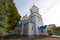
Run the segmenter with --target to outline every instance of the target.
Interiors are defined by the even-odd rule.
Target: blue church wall
[[[28,22],[34,23],[34,19],[33,18],[29,18],[29,19],[21,21],[21,23],[25,24],[26,23],[30,23]]]

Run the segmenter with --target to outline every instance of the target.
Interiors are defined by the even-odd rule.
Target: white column
[[[23,35],[23,30],[24,32],[23,28],[24,30],[24,25],[22,25],[21,28],[21,35]]]

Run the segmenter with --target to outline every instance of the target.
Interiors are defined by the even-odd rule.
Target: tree
[[[60,33],[60,27],[55,27],[53,31],[55,32],[53,33]]]
[[[8,34],[8,32],[9,32],[15,28],[18,24],[19,20],[20,22],[20,17],[22,16],[19,15],[15,5],[13,2],[13,0],[0,0],[0,36],[4,36]]]

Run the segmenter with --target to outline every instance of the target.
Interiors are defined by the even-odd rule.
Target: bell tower
[[[30,12],[33,13],[38,13],[39,8],[37,6],[33,5],[30,9]]]
[[[33,5],[30,9],[30,17],[35,16],[33,15],[37,16],[41,16],[39,13],[39,8],[37,6]]]
[[[40,35],[39,32],[39,28],[38,30],[39,26],[42,26],[43,24],[43,20],[40,14],[39,13],[39,8],[37,6],[33,5],[30,9],[30,16],[29,17],[31,18],[35,25],[34,26],[34,31],[35,35]]]

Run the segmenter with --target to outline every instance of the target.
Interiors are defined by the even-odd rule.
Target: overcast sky
[[[29,10],[32,6],[33,4],[37,6],[39,9],[39,14],[43,15],[42,16],[44,25],[52,24],[56,24],[56,26],[60,26],[60,0],[14,0],[14,1],[16,5],[17,9],[21,16],[24,16],[25,14],[30,15],[30,10]]]

